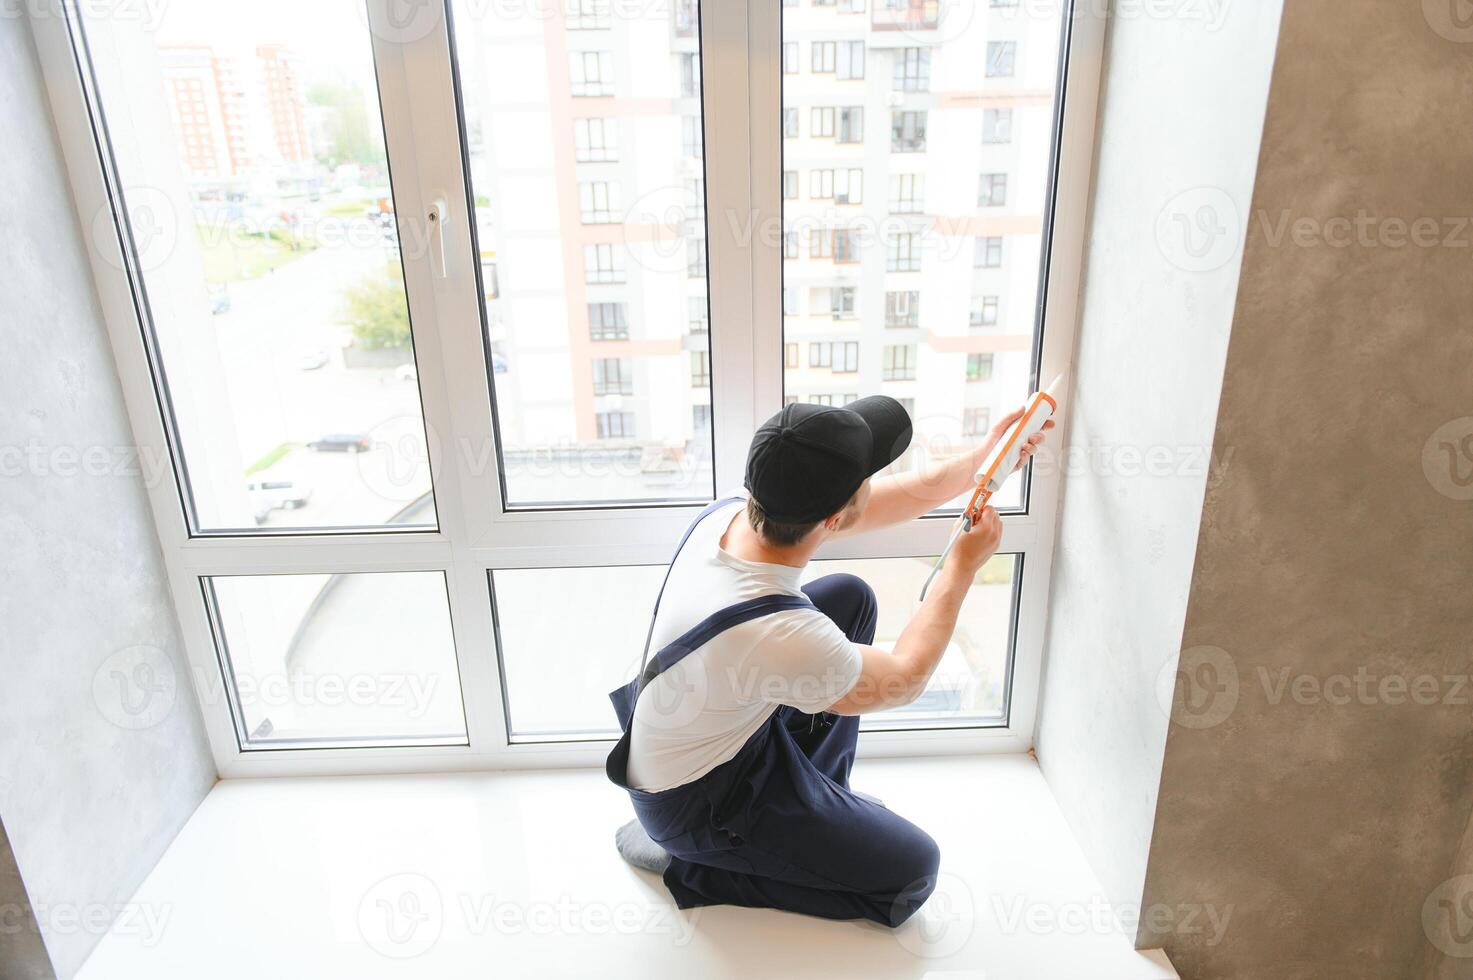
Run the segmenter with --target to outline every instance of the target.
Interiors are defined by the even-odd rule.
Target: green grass
[[[268,273],[310,253],[316,246],[304,240],[298,240],[299,247],[292,249],[290,236],[281,231],[274,231],[269,234],[237,235],[226,235],[198,229],[207,282],[221,284],[260,278]]]
[[[362,217],[367,210],[377,208],[376,200],[366,199],[339,201],[323,207],[323,213],[330,216],[339,217]]]
[[[244,475],[247,477],[264,470],[275,464],[296,448],[297,444],[289,442],[283,442],[246,468]]]

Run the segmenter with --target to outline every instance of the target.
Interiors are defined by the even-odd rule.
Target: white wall
[[[1110,23],[1075,378],[1063,464],[1067,468],[1053,583],[1036,746],[1042,769],[1110,900],[1125,910],[1141,901],[1169,718],[1156,697],[1158,677],[1172,684],[1182,633],[1217,406],[1238,277],[1243,223],[1251,197],[1280,11],[1278,0],[1252,4],[1183,4],[1170,16],[1162,5],[1124,4]],[[1183,219],[1193,229],[1193,241],[1183,237]]]
[[[72,977],[107,923],[86,917],[124,904],[216,779],[181,646],[131,437],[81,238],[93,216],[74,212],[26,19],[0,16],[0,124],[9,148],[0,157],[0,350],[0,624],[0,813],[57,975]]]

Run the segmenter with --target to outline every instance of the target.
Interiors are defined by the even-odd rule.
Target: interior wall
[[[1214,441],[1233,461],[1207,490],[1185,627],[1181,721],[1169,730],[1145,891],[1147,903],[1215,910],[1232,918],[1218,942],[1204,932],[1142,927],[1141,945],[1163,945],[1185,977],[1356,978],[1473,976],[1473,887],[1464,837],[1473,808],[1473,699],[1468,648],[1473,632],[1473,416],[1473,28],[1457,19],[1457,4],[1362,0],[1299,0],[1286,4]]]
[[[1036,744],[1040,765],[1109,899],[1127,925],[1141,900],[1169,714],[1156,692],[1162,676],[1168,689],[1178,653],[1204,489],[1223,463],[1211,457],[1213,426],[1241,257],[1242,215],[1250,201],[1280,7],[1278,0],[1247,4],[1119,5],[1110,22],[1099,118],[1096,171],[1066,448],[1059,463],[1066,468]]]
[[[0,255],[5,287],[0,293],[0,494],[0,678],[0,810],[21,876],[57,976],[71,977],[114,917],[128,913],[129,897],[216,779],[182,649],[144,489],[144,476],[170,478],[137,459],[81,236],[93,217],[76,215],[25,16],[0,19],[0,127],[7,147],[0,158]],[[149,910],[153,923],[168,910]]]

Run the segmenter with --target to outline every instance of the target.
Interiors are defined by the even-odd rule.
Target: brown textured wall
[[[1147,876],[1146,904],[1209,906],[1232,917],[1219,943],[1202,933],[1140,931],[1140,946],[1164,945],[1183,976],[1194,978],[1408,978],[1473,976],[1473,878],[1460,879],[1459,848],[1473,804],[1473,429],[1473,24],[1463,27],[1460,0],[1287,0],[1272,85],[1215,437],[1216,452],[1232,449],[1231,461],[1206,496]]]

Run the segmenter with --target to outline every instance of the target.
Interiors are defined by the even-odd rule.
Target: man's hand
[[[954,563],[958,573],[964,574],[969,583],[979,569],[994,555],[999,544],[1002,532],[1002,523],[996,509],[990,505],[984,507],[978,520],[972,528],[959,536],[947,560],[948,565]]]
[[[999,420],[991,429],[977,457],[979,461],[984,460],[1001,439],[1012,424],[1022,417],[1026,410],[1026,404],[1013,410]],[[1020,449],[1018,462],[1013,472],[1020,470],[1026,466],[1029,460],[1045,440],[1045,433],[1056,426],[1052,418],[1044,423],[1039,432],[1032,435]]]

